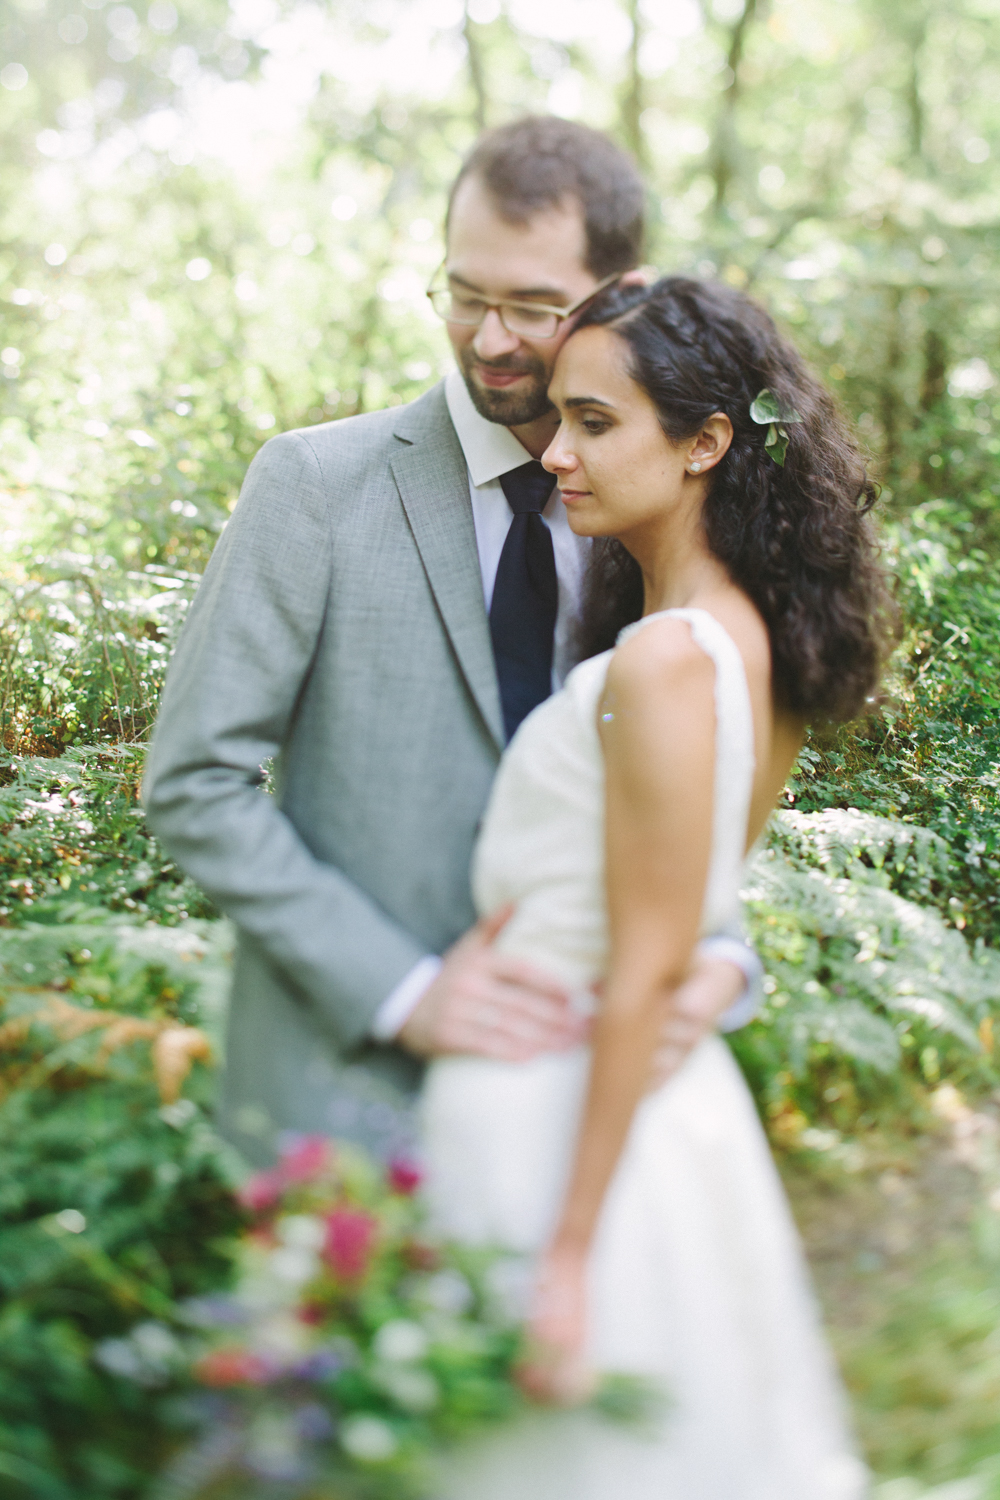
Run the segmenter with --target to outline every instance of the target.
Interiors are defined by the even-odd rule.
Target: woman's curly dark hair
[[[715,412],[725,413],[733,424],[733,444],[712,472],[702,518],[708,546],[760,611],[770,635],[774,697],[782,707],[810,719],[846,720],[856,716],[875,689],[892,637],[893,615],[869,512],[877,497],[859,449],[832,399],[758,303],[728,287],[681,277],[665,277],[649,288],[614,288],[593,304],[577,326],[607,326],[628,345],[631,376],[654,402],[664,434],[676,444],[695,435]],[[586,656],[612,645],[618,630],[642,614],[643,586],[638,565],[616,539],[596,540],[585,596],[580,645]],[[763,389],[771,390],[783,411],[794,410],[802,419],[786,428],[789,440],[783,468],[764,450],[769,428],[750,419],[750,406]]]

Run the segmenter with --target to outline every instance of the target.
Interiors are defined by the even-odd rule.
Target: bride
[[[505,950],[545,966],[595,1009],[589,1047],[517,1064],[450,1056],[431,1065],[422,1108],[430,1202],[442,1230],[472,1243],[496,1244],[528,1256],[535,1271],[525,1388],[557,1408],[457,1455],[440,1480],[448,1500],[853,1500],[865,1492],[865,1472],[853,1450],[793,1225],[751,1098],[726,1046],[715,1036],[702,1040],[670,1079],[650,1085],[658,1038],[701,933],[724,928],[737,912],[742,866],[782,788],[810,719],[850,719],[874,689],[886,639],[883,587],[867,513],[875,492],[829,398],[757,304],[725,288],[672,276],[649,288],[616,289],[594,305],[559,354],[550,393],[560,424],[542,462],[556,475],[573,531],[599,540],[588,625],[594,651],[522,725],[504,756],[474,858],[474,889],[481,914],[514,908],[497,941]],[[652,1433],[614,1427],[579,1405],[598,1371],[635,1372],[663,1383],[670,1402]]]

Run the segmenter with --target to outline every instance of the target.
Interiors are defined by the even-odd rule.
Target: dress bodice
[[[637,1375],[660,1384],[669,1396],[664,1413],[638,1434],[585,1411],[537,1413],[453,1454],[434,1489],[445,1500],[665,1500],[862,1500],[868,1485],[844,1424],[839,1390],[823,1343],[793,1224],[754,1105],[733,1057],[719,1036],[703,1036],[675,1074],[646,1094],[636,1109],[604,1200],[587,1259],[587,1359],[596,1370]],[[607,968],[607,928],[604,886],[604,766],[597,723],[610,652],[580,664],[559,692],[526,717],[502,761],[475,856],[474,891],[482,913],[510,900],[517,908],[498,941],[584,992]],[[497,1264],[528,1273],[559,1223],[588,1092],[590,1049],[584,1044],[514,1062],[478,1055],[439,1056],[428,1069],[421,1106],[427,1201],[438,1232],[464,1243],[502,1248],[514,1259]],[[716,750],[712,848],[703,914],[704,931],[723,927],[736,913],[754,767],[754,735],[748,689],[739,652],[721,625],[702,610],[674,610],[715,665]]]
[[[541,964],[574,989],[586,989],[606,972],[608,941],[604,872],[604,762],[598,727],[598,711],[613,650],[584,661],[570,673],[563,688],[526,717],[503,757],[484,818],[473,861],[473,893],[481,915],[511,901],[516,908],[497,945]],[[716,751],[712,849],[701,931],[721,931],[736,918],[754,771],[754,730],[743,660],[732,638],[712,615],[702,609],[674,609],[647,616],[621,633],[619,642],[664,616],[686,620],[695,641],[715,664]]]

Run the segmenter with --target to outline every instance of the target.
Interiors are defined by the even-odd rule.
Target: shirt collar
[[[450,415],[467,463],[472,482],[477,488],[530,461],[532,457],[508,428],[485,419],[475,408],[460,370],[456,368],[445,379],[445,395]]]

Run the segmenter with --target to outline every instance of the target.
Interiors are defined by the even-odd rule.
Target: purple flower
[[[291,1374],[298,1379],[315,1382],[327,1380],[341,1372],[346,1366],[347,1362],[341,1353],[331,1348],[320,1348],[298,1362],[291,1368]]]
[[[331,1437],[334,1431],[334,1423],[328,1411],[318,1403],[312,1402],[298,1408],[296,1415],[296,1426],[299,1436],[306,1441],[322,1441]]]

